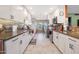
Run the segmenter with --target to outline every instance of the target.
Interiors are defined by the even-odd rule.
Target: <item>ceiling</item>
[[[57,5],[29,5],[25,6],[29,11],[34,18],[39,19],[47,19],[47,15],[52,12],[57,8]]]

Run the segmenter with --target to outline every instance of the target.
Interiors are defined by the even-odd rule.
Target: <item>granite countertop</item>
[[[79,39],[79,33],[77,32],[68,32],[67,35],[68,35],[75,38]]]
[[[8,31],[4,31],[0,33],[0,40],[7,40],[13,38],[26,32],[28,31],[26,30],[19,30],[16,32]]]
[[[65,35],[71,36],[71,37],[79,39],[79,32],[77,32],[65,31],[61,32],[57,31],[55,31],[61,33]]]

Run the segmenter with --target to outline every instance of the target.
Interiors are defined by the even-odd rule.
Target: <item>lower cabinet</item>
[[[19,39],[20,38],[16,37],[14,38],[13,38],[9,40],[5,41],[4,46],[4,50],[5,48],[4,52],[8,54],[13,53],[11,54],[16,54],[14,53],[18,54],[19,52]]]
[[[65,51],[62,53],[70,54],[74,53],[73,48],[73,44],[68,38],[68,36],[65,36],[65,45],[66,43],[65,47]]]
[[[55,44],[59,49],[62,53],[69,54],[79,53],[79,39],[74,38],[67,35],[65,35],[61,33],[53,31],[53,40]]]
[[[4,49],[5,53],[12,54],[19,54],[23,53],[25,49],[28,45],[31,40],[30,38],[29,40],[29,34],[28,33],[24,33],[18,36],[8,40],[4,42],[4,47],[5,51]]]
[[[60,48],[61,52],[65,52],[66,44],[65,36],[62,34],[60,32],[58,38],[59,36],[59,42],[58,46],[59,44],[59,50]]]
[[[70,53],[74,54],[75,53],[79,53],[79,42],[77,41],[78,39],[67,36],[66,35],[67,39],[67,46],[65,54],[66,53]]]
[[[58,33],[54,31],[53,34],[53,40],[56,45],[60,44],[59,43],[58,37]]]
[[[20,53],[23,53],[26,48],[31,40],[30,38],[29,40],[29,34],[27,33],[25,33],[21,36],[20,41]]]

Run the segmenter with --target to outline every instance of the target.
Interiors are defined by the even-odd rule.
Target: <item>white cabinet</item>
[[[4,46],[5,44],[5,53],[9,53],[7,54],[13,53],[11,54],[15,53],[13,54],[18,53],[19,53],[19,39],[20,38],[16,37],[14,38],[13,38],[9,40],[5,41]]]
[[[63,34],[58,32],[57,34],[57,32],[53,31],[53,40],[55,44],[61,51],[62,52],[68,54],[70,54],[79,53],[79,39],[71,37],[67,35],[65,35]]]
[[[53,32],[53,40],[56,46],[57,44],[58,46],[58,33],[54,31]]]
[[[24,33],[20,35],[18,35],[18,36],[8,40],[4,42],[5,50],[6,53],[10,54],[10,53],[14,54],[17,53],[15,54],[22,53],[23,53],[25,49],[28,45],[30,42],[32,38],[31,34],[30,36],[27,32],[25,33]]]
[[[60,33],[59,34],[58,38],[59,36],[59,45],[58,43],[59,49],[62,51],[60,52],[65,52],[66,44],[65,35],[64,35]]]
[[[25,32],[27,33],[22,34],[20,37],[20,53],[23,53],[26,48],[29,44],[32,38],[29,33]]]
[[[74,53],[73,48],[73,43],[69,40],[68,36],[65,35],[65,44],[66,42],[65,48],[65,52],[63,53],[70,54]]]
[[[79,43],[78,39],[67,36],[66,35],[67,39],[67,41],[68,45],[67,43],[66,53],[79,53]]]
[[[29,44],[28,40],[29,40],[27,37],[26,33],[22,34],[22,35],[20,39],[20,53],[23,53],[25,49],[28,45]]]
[[[25,42],[25,36],[24,35],[26,34],[22,34],[20,38],[20,44],[19,42],[20,48],[20,53],[23,53],[24,49],[26,45],[25,44],[26,40]]]

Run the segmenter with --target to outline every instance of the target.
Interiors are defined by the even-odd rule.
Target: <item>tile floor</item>
[[[30,44],[27,48],[25,52],[25,54],[60,54],[60,53],[56,47],[55,48],[54,44],[51,43],[49,39],[47,39],[45,34],[43,33],[38,33],[38,35],[37,33],[35,37],[36,39],[36,45],[34,45]]]

